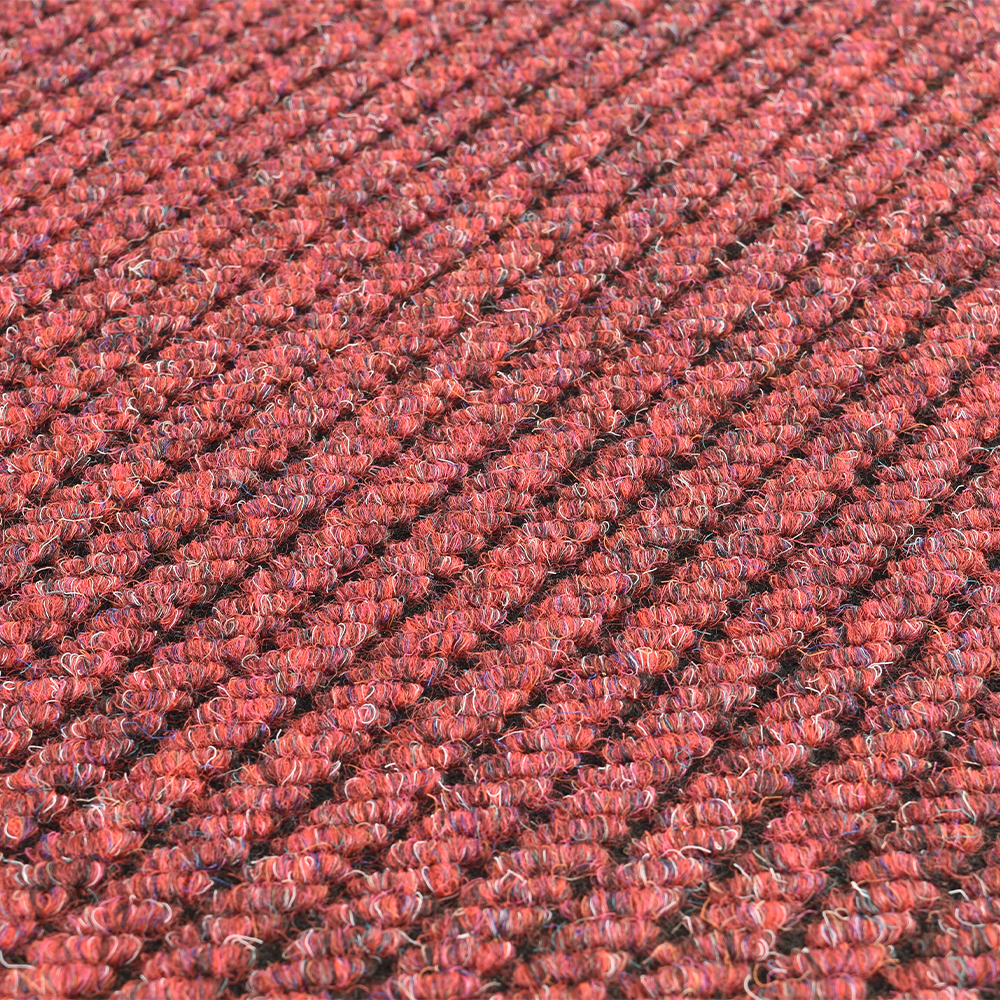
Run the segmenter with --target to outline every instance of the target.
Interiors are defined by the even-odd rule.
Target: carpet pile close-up
[[[0,0],[0,997],[136,1000],[992,1000],[1000,996],[1000,0]]]

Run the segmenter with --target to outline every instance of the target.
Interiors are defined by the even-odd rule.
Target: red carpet
[[[0,997],[648,1000],[991,1000],[1000,981],[1000,0],[4,0],[0,19]]]

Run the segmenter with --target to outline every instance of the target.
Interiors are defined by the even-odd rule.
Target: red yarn
[[[8,0],[0,19],[0,997],[654,1000],[989,1000],[1000,979],[1000,416],[1000,4],[904,0]]]

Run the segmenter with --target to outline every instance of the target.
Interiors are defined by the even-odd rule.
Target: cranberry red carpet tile
[[[1000,0],[0,0],[0,997],[138,1000],[994,1000],[1000,996]]]

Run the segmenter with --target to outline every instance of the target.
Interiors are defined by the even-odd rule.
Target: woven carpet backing
[[[1,0],[0,36],[0,998],[355,1000],[990,1000],[1000,982],[1000,0]]]

